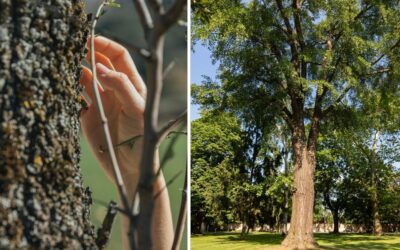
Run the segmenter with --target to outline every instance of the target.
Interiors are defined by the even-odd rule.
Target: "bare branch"
[[[143,137],[143,135],[138,135],[136,136],[135,136],[115,145],[115,147],[119,147],[125,145],[129,145],[132,149],[135,143],[139,138]]]
[[[174,182],[176,181],[178,177],[182,174],[182,171],[180,171],[174,175],[165,185],[161,190],[154,195],[154,199],[157,199],[165,190],[168,187]]]
[[[113,223],[116,215],[118,211],[114,208],[118,205],[113,201],[111,201],[108,206],[108,209],[105,217],[103,221],[102,226],[98,229],[97,233],[96,244],[99,249],[104,249],[106,246],[109,240]]]
[[[151,54],[147,61],[147,78],[148,94],[146,100],[144,115],[144,141],[140,169],[139,184],[136,193],[134,197],[140,196],[138,221],[137,219],[137,224],[130,222],[131,232],[136,230],[139,237],[138,247],[142,250],[149,250],[153,249],[152,234],[152,221],[154,209],[154,183],[155,170],[154,165],[158,160],[158,155],[157,151],[160,141],[170,132],[168,128],[157,133],[159,106],[163,82],[163,54],[165,37],[165,33],[180,17],[186,4],[186,0],[176,0],[175,4],[164,14],[155,13],[155,19],[154,27],[149,28],[146,24],[146,16],[150,17],[146,6],[143,0],[134,0],[135,5],[141,18],[144,27],[145,35],[149,48]]]
[[[174,4],[166,13],[161,16],[161,24],[160,22],[161,28],[161,32],[163,33],[170,28],[173,24],[177,22],[181,15],[187,3],[187,1],[185,0],[176,0]]]
[[[181,204],[178,220],[173,243],[172,250],[179,250],[180,248],[180,243],[181,243],[184,230],[186,222],[187,214],[187,206],[188,208],[187,199],[187,188],[188,182],[187,184],[188,178],[188,168],[186,164],[185,174],[184,187],[183,185]]]
[[[178,25],[183,27],[187,27],[187,25],[188,25],[186,21],[182,20],[178,20],[177,23]]]
[[[365,74],[368,76],[373,76],[378,74],[382,74],[385,73],[390,72],[391,69],[389,68],[380,68],[372,72]]]
[[[169,122],[169,123],[162,128],[158,134],[158,144],[163,141],[168,134],[176,127],[178,123],[182,121],[187,119],[187,110],[186,110],[183,112],[174,119]]]
[[[170,141],[160,162],[160,169],[157,174],[158,176],[160,171],[173,156],[174,154],[173,147],[175,144],[178,138],[178,136],[174,136]]]
[[[105,114],[99,91],[97,78],[95,56],[95,49],[94,45],[95,33],[95,28],[98,20],[102,12],[102,9],[107,5],[108,1],[106,0],[99,5],[96,15],[91,28],[90,47],[91,67],[93,75],[92,79],[92,83],[93,91],[95,96],[95,100],[102,126],[103,133],[106,141],[108,151],[111,162],[114,178],[125,210],[130,212],[126,189],[124,184],[120,170],[114,150],[110,132],[109,130],[107,118]],[[131,250],[135,249],[134,237],[130,237],[131,243]]]
[[[163,74],[163,78],[164,80],[175,66],[176,64],[174,59],[173,62],[172,60],[164,70]]]
[[[144,0],[133,0],[134,4],[140,19],[146,37],[146,39],[149,33],[149,30],[153,29],[154,24],[151,16],[146,4]]]
[[[125,211],[124,209],[117,206],[114,206],[114,209],[119,212],[127,216],[128,217],[133,215],[128,211]],[[103,201],[93,198],[91,199],[96,203],[105,207],[108,207],[109,203],[107,203]]]
[[[151,8],[158,14],[162,14],[163,10],[164,12],[161,0],[150,0],[148,1]]]

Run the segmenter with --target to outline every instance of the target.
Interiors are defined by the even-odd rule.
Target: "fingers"
[[[101,53],[96,51],[95,54],[95,60],[96,64],[98,62],[113,70],[115,70],[115,69],[112,63],[109,58],[104,55]],[[91,53],[87,53],[85,58],[88,64],[90,65],[91,63]]]
[[[92,79],[92,73],[87,67],[83,66],[82,67],[82,75],[80,79],[80,83],[83,85],[84,89],[88,95],[92,102],[93,102],[94,98],[94,93]],[[100,92],[104,91],[101,85],[97,84]]]
[[[129,53],[124,47],[119,44],[104,37],[96,37],[94,40],[95,46],[95,51],[100,53],[108,57],[114,67],[115,67],[116,71],[122,72],[126,74],[129,79],[131,83],[133,83],[135,87],[141,96],[145,99],[146,93],[146,87],[142,79],[139,74],[135,65]],[[88,41],[88,47],[90,50],[90,38]]]
[[[136,89],[132,84],[127,76],[123,73],[114,71],[108,68],[100,63],[96,63],[96,69],[98,76],[98,78],[103,85],[106,91],[114,91],[115,94],[122,106],[123,112],[134,115],[142,115],[145,105],[144,99],[140,95]]]

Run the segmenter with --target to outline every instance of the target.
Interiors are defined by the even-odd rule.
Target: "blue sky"
[[[191,52],[191,77],[190,82],[192,83],[199,84],[203,79],[203,75],[208,76],[215,80],[218,67],[218,64],[212,64],[211,53],[207,48],[199,43],[197,43],[193,48],[194,51]],[[198,105],[190,105],[191,113],[191,120],[199,119]]]

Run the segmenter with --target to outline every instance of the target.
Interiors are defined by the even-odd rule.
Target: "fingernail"
[[[104,65],[100,63],[96,63],[96,69],[98,73],[101,77],[105,77],[107,73],[109,73],[111,70]]]

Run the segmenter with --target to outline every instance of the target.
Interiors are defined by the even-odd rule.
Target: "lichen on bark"
[[[83,185],[79,167],[80,152],[79,141],[79,114],[82,108],[82,101],[80,97],[81,88],[78,82],[80,74],[80,62],[83,57],[88,24],[83,11],[82,0],[0,0],[0,249],[96,249],[93,228],[89,220],[90,192]]]

